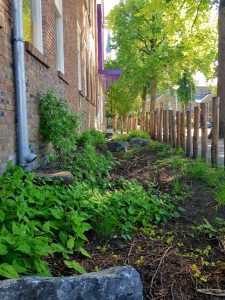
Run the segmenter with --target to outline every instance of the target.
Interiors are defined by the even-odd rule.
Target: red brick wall
[[[82,130],[95,126],[95,122],[96,110],[95,106],[96,98],[96,90],[95,81],[97,77],[97,63],[95,63],[92,79],[92,92],[89,92],[89,97],[84,97],[84,92],[79,93],[78,89],[77,40],[77,21],[83,26],[83,0],[69,0],[63,1],[64,35],[65,65],[65,75],[59,76],[56,67],[56,63],[55,14],[56,10],[54,0],[42,0],[43,22],[43,36],[44,54],[39,53],[32,45],[27,45],[25,55],[26,65],[27,97],[29,128],[29,140],[31,148],[39,157],[33,166],[34,167],[44,162],[46,155],[46,145],[41,144],[41,138],[39,134],[39,96],[45,91],[51,89],[59,96],[67,99],[69,104],[74,111],[79,113],[80,117],[80,126]],[[13,71],[12,38],[12,25],[11,0],[1,0],[0,3],[0,174],[4,169],[7,161],[12,160],[16,163],[16,128],[15,97]],[[84,34],[90,24],[86,28],[82,27],[82,34]],[[96,24],[94,21],[94,34],[96,39]],[[92,99],[89,98],[92,94]],[[96,56],[95,61],[97,62]]]

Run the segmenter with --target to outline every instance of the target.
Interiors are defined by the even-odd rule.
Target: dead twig
[[[150,293],[152,298],[153,298],[151,290],[152,290],[154,283],[155,277],[156,277],[161,266],[165,258],[168,253],[174,246],[169,246],[171,247],[168,247],[161,258],[156,270],[151,280],[150,289]]]
[[[133,248],[135,244],[135,239],[131,245],[128,255],[127,259],[127,263],[130,264],[129,258],[130,258]]]

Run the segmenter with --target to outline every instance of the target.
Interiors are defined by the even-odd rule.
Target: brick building
[[[46,152],[46,146],[41,143],[39,132],[39,95],[45,91],[52,90],[59,96],[68,100],[70,107],[79,114],[81,131],[88,128],[102,128],[104,121],[104,94],[101,76],[98,71],[99,63],[99,53],[103,50],[99,48],[98,35],[102,34],[97,21],[97,5],[96,0],[23,0],[23,12],[25,48],[26,92],[29,140],[29,145],[32,152],[36,153],[38,159],[32,164],[32,168],[43,162]],[[0,173],[2,173],[8,160],[17,161],[17,126],[15,89],[13,45],[13,27],[12,0],[0,0]],[[98,4],[98,9],[102,10],[103,4],[101,0]]]

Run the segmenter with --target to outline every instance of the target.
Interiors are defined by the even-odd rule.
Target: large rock
[[[142,300],[143,298],[142,290],[143,288],[140,276],[136,270],[131,267],[116,267],[97,273],[92,273],[80,276],[67,277],[63,278],[52,278],[30,277],[25,277],[18,280],[6,280],[0,281],[0,299],[3,300],[118,300]]]
[[[53,172],[53,173],[46,171],[36,171],[35,174],[36,177],[39,178],[47,179],[58,180],[60,181],[62,185],[70,185],[73,181],[74,178],[73,177],[72,173],[68,172],[69,171],[65,171]]]
[[[105,132],[105,136],[108,140],[109,139],[115,134],[113,132],[109,131],[107,132]]]
[[[128,150],[129,144],[127,141],[111,141],[108,143],[109,149],[109,151],[114,152],[126,152]]]
[[[130,146],[133,147],[144,147],[148,145],[149,144],[149,140],[148,139],[138,138],[132,138],[130,141]]]

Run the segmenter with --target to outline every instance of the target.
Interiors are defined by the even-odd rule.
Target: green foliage
[[[97,188],[91,188],[89,182],[77,183],[67,187],[57,185],[57,183],[48,182],[44,183],[34,178],[34,174],[24,172],[21,168],[8,166],[7,172],[0,180],[0,233],[0,275],[7,278],[18,278],[20,274],[37,274],[43,276],[50,276],[50,271],[45,258],[56,253],[61,253],[64,257],[64,262],[67,267],[72,268],[77,272],[84,273],[83,267],[71,260],[69,255],[77,251],[86,256],[90,256],[83,247],[87,239],[86,234],[91,230],[102,236],[110,236],[119,235],[125,238],[130,238],[134,232],[136,226],[147,227],[155,223],[164,222],[170,218],[179,216],[179,209],[176,205],[178,200],[168,194],[159,194],[155,186],[149,186],[149,190],[145,191],[141,185],[135,181],[128,182],[123,179],[119,181],[120,189],[111,191]]]
[[[209,236],[210,240],[211,239],[215,237],[217,238],[221,236],[222,237],[224,237],[225,231],[225,219],[224,219],[217,217],[212,221],[210,222],[206,219],[204,219],[204,222],[196,227],[196,231],[197,230],[202,233]]]
[[[112,136],[112,140],[117,141],[128,141],[129,137],[129,135],[127,134],[120,134],[118,135],[114,135]]]
[[[222,183],[218,183],[218,187],[217,185],[215,193],[215,198],[219,205],[220,206],[224,206],[225,204],[225,182],[223,181]]]
[[[51,142],[56,152],[61,155],[75,150],[76,144],[75,144],[77,132],[76,131],[78,124],[77,118],[74,114],[69,108],[67,104],[64,100],[57,98],[52,92],[48,92],[41,97],[40,106],[40,132],[42,136],[44,142]]]
[[[134,138],[149,138],[149,133],[145,131],[141,131],[137,130],[135,131],[131,131],[129,134],[129,139]]]
[[[187,172],[193,179],[197,179],[206,180],[207,176],[209,172],[210,168],[209,164],[205,162],[205,161],[200,158],[197,158],[197,160],[191,162],[188,167]]]
[[[164,92],[169,83],[175,84],[187,68],[189,69],[192,74],[198,71],[205,73],[208,77],[212,76],[212,63],[216,60],[217,52],[217,35],[216,24],[210,20],[210,7],[206,1],[173,1],[163,0],[159,2],[158,0],[129,0],[127,1],[121,1],[113,8],[108,17],[109,25],[113,32],[114,38],[111,47],[117,50],[117,67],[123,70],[123,74],[126,79],[127,85],[140,94],[146,89],[149,94],[151,93],[152,99],[156,98],[156,91],[154,87],[156,85],[158,92]],[[124,101],[123,96],[120,101]]]
[[[64,163],[64,168],[70,171],[73,175],[75,181],[83,182],[84,181],[90,185],[95,186],[97,185],[102,187],[108,184],[107,177],[110,171],[115,164],[115,160],[110,152],[104,155],[96,151],[95,147],[88,143],[84,147],[79,147],[74,155],[72,160],[69,160]]]
[[[195,85],[192,74],[190,72],[188,69],[186,69],[183,74],[182,78],[178,81],[179,86],[180,86],[177,92],[178,94],[178,100],[183,103],[187,104],[191,102],[191,100],[195,99]]]
[[[133,138],[141,138],[145,139],[150,138],[149,133],[145,131],[141,131],[137,130],[136,131],[132,131],[128,134],[113,135],[112,140],[116,140],[118,141],[125,140],[129,140]]]
[[[86,131],[79,134],[77,140],[77,145],[83,147],[88,144],[97,147],[104,147],[107,145],[107,141],[103,132],[98,131],[94,129],[93,129]]]
[[[121,178],[121,189],[117,190],[112,193],[108,193],[101,198],[102,202],[98,202],[98,207],[95,206],[95,216],[92,216],[92,227],[96,229],[98,234],[105,236],[112,236],[118,234],[126,238],[130,238],[132,235],[136,226],[147,227],[152,224],[165,222],[170,218],[175,218],[179,216],[178,200],[166,193],[159,196],[156,188],[152,185],[149,186],[149,190],[145,191],[139,183],[135,181],[126,181]],[[85,208],[89,206],[97,203],[95,198],[93,196],[89,201],[85,203]]]
[[[85,233],[92,227],[86,222],[87,217],[84,213],[77,210],[74,202],[64,196],[66,192],[65,188],[55,185],[38,185],[34,178],[34,174],[25,173],[21,168],[13,168],[9,166],[7,171],[4,176],[0,179],[0,230],[1,234],[0,239],[0,274],[5,277],[10,278],[16,278],[21,274],[31,274],[35,273],[42,276],[51,275],[47,264],[42,258],[57,252],[61,253],[66,257],[75,251],[81,251],[83,243],[87,240]]]

